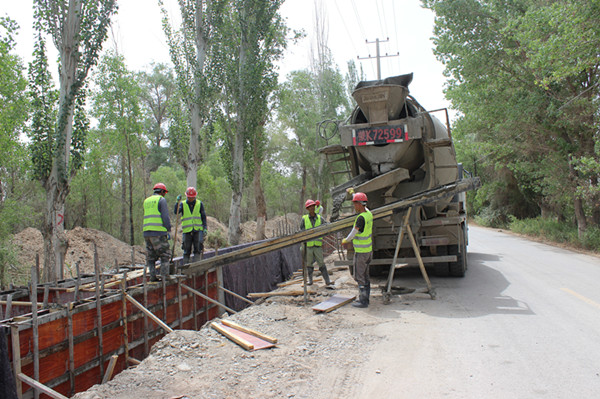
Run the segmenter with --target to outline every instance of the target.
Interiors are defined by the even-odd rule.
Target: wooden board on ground
[[[251,351],[262,349],[270,348],[275,346],[275,344],[262,339],[253,335],[228,326],[223,324],[218,324],[214,322],[210,325],[218,331],[222,333],[233,341],[237,343],[245,349]]]
[[[317,312],[323,312],[325,313],[330,312],[354,300],[357,296],[351,296],[351,297],[340,295],[333,295],[333,296],[322,302],[313,307],[312,309]]]

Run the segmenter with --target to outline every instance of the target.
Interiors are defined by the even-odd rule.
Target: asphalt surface
[[[369,312],[383,320],[372,330],[380,339],[353,374],[352,387],[345,392],[347,397],[386,398],[600,398],[600,258],[532,241],[496,230],[471,226],[469,231],[468,270],[464,278],[430,278],[438,296],[434,301],[428,295],[416,293],[394,297],[390,305],[382,305],[381,294],[373,297]],[[419,273],[399,270],[393,285],[417,288],[425,285]]]

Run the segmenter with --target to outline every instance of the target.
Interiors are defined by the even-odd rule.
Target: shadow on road
[[[492,314],[523,315],[533,315],[534,313],[525,302],[503,293],[511,285],[502,272],[489,265],[500,260],[499,256],[482,253],[468,253],[468,260],[469,267],[464,278],[440,277],[430,276],[431,283],[436,293],[436,299],[432,300],[429,294],[417,292],[428,287],[427,286],[418,268],[403,268],[395,270],[393,287],[412,289],[417,289],[414,293],[393,296],[391,304],[387,305],[382,304],[381,290],[377,290],[375,301],[377,311],[383,312],[380,316],[394,318],[399,317],[398,311],[418,311],[435,317],[462,318],[480,317]],[[372,286],[378,286],[385,287],[387,277],[383,276],[372,280]]]

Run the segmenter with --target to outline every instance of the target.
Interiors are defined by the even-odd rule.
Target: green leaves
[[[581,165],[583,160],[599,160],[594,148],[598,140],[598,99],[600,88],[598,83],[600,31],[597,27],[600,19],[600,2],[560,0],[545,2],[533,0],[506,1],[498,0],[461,0],[447,1],[427,0],[423,3],[436,12],[435,43],[437,56],[446,66],[446,75],[450,77],[447,93],[453,104],[463,115],[455,124],[453,133],[457,150],[463,161],[477,168],[488,184],[498,181],[499,171],[507,167],[515,177],[518,189],[526,199],[540,208],[550,206],[562,216],[562,212],[571,212],[583,184],[596,186],[597,182],[575,165]],[[596,200],[590,197],[585,210],[589,215]],[[586,220],[577,220],[584,226]]]

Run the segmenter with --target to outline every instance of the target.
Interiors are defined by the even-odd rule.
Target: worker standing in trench
[[[354,271],[353,276],[358,285],[359,291],[359,299],[352,304],[353,307],[365,308],[369,306],[370,289],[369,266],[372,259],[372,237],[373,215],[366,207],[368,201],[366,194],[360,192],[354,193],[352,189],[349,189],[352,196],[352,201],[357,215],[352,229],[347,237],[342,240],[342,244],[352,243],[355,252],[353,262]]]
[[[193,248],[194,258],[200,258],[204,248],[203,244],[205,236],[207,232],[207,220],[203,204],[201,200],[197,199],[197,190],[193,187],[188,187],[185,194],[187,199],[185,202],[181,203],[181,194],[177,198],[177,203],[174,212],[176,216],[180,212],[182,216],[183,241],[182,239],[183,259],[182,261],[184,265],[189,263]]]
[[[324,238],[320,237],[307,242],[303,248],[306,248],[306,263],[308,274],[308,285],[313,285],[313,263],[316,261],[318,265],[326,286],[331,288],[332,284],[329,277],[328,271],[324,262],[323,252],[322,247]],[[306,230],[317,227],[326,222],[323,217],[315,212],[316,203],[312,199],[308,199],[305,204],[305,208],[308,210],[308,214],[303,215],[300,227],[301,230]]]
[[[171,226],[170,221],[167,202],[164,197],[168,191],[164,183],[158,183],[153,187],[154,193],[150,197],[146,198],[143,204],[144,210],[143,234],[146,245],[146,263],[150,273],[150,281],[154,282],[158,280],[155,265],[156,260],[160,258],[161,263],[160,272],[161,278],[165,281],[169,273],[171,254],[169,243]]]

